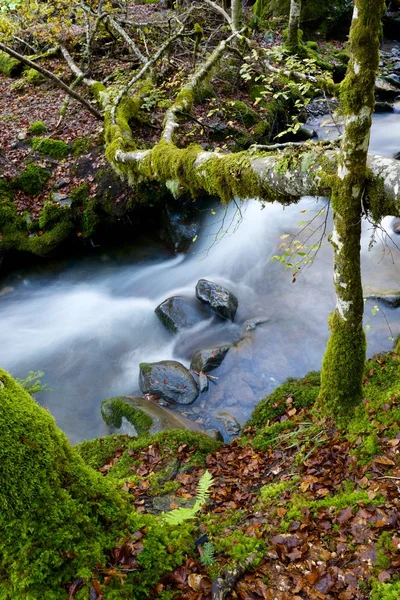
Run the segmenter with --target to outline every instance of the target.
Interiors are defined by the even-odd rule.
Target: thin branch
[[[84,106],[94,116],[99,120],[103,120],[102,115],[84,98],[79,94],[73,90],[60,79],[52,73],[43,67],[35,63],[18,53],[1,42],[0,43],[0,50],[2,50],[11,56],[17,59],[42,74],[45,78],[49,79]]]
[[[228,13],[219,5],[211,0],[204,0],[204,2],[208,4],[210,6],[216,11],[223,15],[223,16],[229,24],[231,27],[232,25],[232,20]]]

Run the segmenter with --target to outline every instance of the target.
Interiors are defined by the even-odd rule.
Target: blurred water
[[[191,407],[181,409],[209,424],[216,412],[224,408],[243,422],[259,399],[288,376],[301,376],[311,369],[319,369],[328,334],[327,318],[334,305],[332,278],[332,255],[329,243],[324,242],[313,264],[292,283],[292,272],[270,258],[280,252],[281,235],[296,235],[303,227],[297,224],[316,216],[315,222],[300,235],[304,240],[316,229],[308,244],[319,239],[326,213],[315,216],[326,204],[326,200],[307,197],[297,204],[284,208],[277,204],[262,206],[255,200],[244,202],[240,219],[231,205],[226,213],[218,206],[215,215],[208,211],[197,241],[186,255],[172,256],[159,244],[147,239],[136,246],[111,250],[100,256],[56,263],[44,269],[14,274],[0,284],[0,364],[16,376],[25,377],[29,370],[43,369],[52,392],[40,395],[39,401],[49,408],[72,442],[105,434],[108,430],[101,420],[99,408],[103,398],[137,391],[138,363],[174,358],[188,364],[192,352],[210,343],[236,342],[220,368],[212,373],[219,378]],[[164,329],[153,311],[165,298],[177,294],[193,295],[199,277],[211,280],[230,288],[240,300],[235,324],[212,318],[193,329],[174,336]],[[379,243],[368,253],[371,225],[365,224],[363,236],[363,276],[365,286],[388,289],[400,288],[399,255],[394,243],[387,240],[393,255]],[[374,303],[368,302],[365,322],[372,327],[368,332],[369,354],[388,349],[392,344],[386,318],[395,336],[400,332],[400,311],[385,308],[372,318],[370,310]],[[400,130],[400,114],[375,116],[371,147],[378,153],[391,156],[396,145],[395,131]],[[252,317],[264,317],[268,321],[239,341],[242,323]],[[391,135],[387,140],[388,116]],[[391,230],[391,220],[387,219],[385,225]]]

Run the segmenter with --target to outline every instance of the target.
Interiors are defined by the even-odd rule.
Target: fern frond
[[[214,482],[213,477],[207,469],[200,479],[198,485],[196,499],[196,504],[200,504],[200,507],[206,503],[209,497],[211,488]]]
[[[207,501],[210,494],[210,489],[214,482],[212,476],[207,469],[200,479],[198,485],[197,493],[194,505],[192,508],[182,508],[175,509],[163,515],[164,521],[171,525],[178,525],[187,520],[193,519]]]

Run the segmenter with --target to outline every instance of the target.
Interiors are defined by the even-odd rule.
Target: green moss
[[[102,418],[108,426],[113,426],[117,428],[120,428],[122,424],[122,418],[125,417],[135,428],[139,435],[148,433],[153,424],[151,417],[141,410],[129,404],[129,399],[121,397],[103,399],[101,409]]]
[[[261,120],[258,113],[242,101],[236,100],[238,101],[230,101],[225,104],[225,108],[228,118],[237,120],[241,122],[244,126],[249,127],[255,124]]]
[[[383,583],[376,581],[373,585],[370,597],[370,600],[398,600],[400,596],[400,581],[396,581],[391,583]]]
[[[21,190],[28,194],[38,194],[43,188],[50,177],[50,173],[45,169],[34,163],[30,163],[22,173],[14,180],[13,184],[16,188]]]
[[[315,402],[319,393],[320,375],[318,372],[312,371],[301,379],[288,378],[288,380],[274,390],[274,392],[259,402],[253,411],[251,416],[245,426],[250,426],[262,430],[268,425],[270,421],[285,414],[286,410],[286,402],[287,398],[291,397],[295,408],[307,407],[312,406]]]
[[[20,75],[22,71],[23,66],[21,62],[14,58],[8,55],[7,53],[0,51],[0,72],[9,77],[14,77]]]
[[[106,550],[113,545],[125,526],[129,524],[135,529],[135,515],[128,511],[122,498],[101,476],[85,466],[81,458],[70,446],[64,434],[56,427],[53,417],[36,403],[29,394],[4,371],[0,370],[0,424],[2,432],[2,443],[0,449],[0,480],[8,483],[0,487],[0,530],[2,542],[2,551],[0,557],[0,598],[11,598],[18,600],[29,598],[67,599],[64,587],[68,581],[80,576],[87,578],[98,564],[106,564]]]
[[[315,41],[307,41],[305,45],[312,50],[318,50],[318,43]]]
[[[31,142],[32,147],[37,151],[42,154],[58,159],[65,158],[69,154],[70,150],[69,145],[64,142],[60,140],[56,140],[49,138],[34,138]]]
[[[351,484],[349,484],[346,489],[332,496],[327,496],[319,500],[313,500],[304,495],[293,495],[290,500],[290,504],[282,522],[283,529],[287,530],[293,521],[301,520],[303,516],[305,507],[316,517],[320,508],[333,509],[336,513],[348,507],[353,507],[356,512],[360,509],[359,504],[379,505],[384,501],[383,497],[377,496],[374,500],[370,500],[366,490],[356,491],[352,489]]]
[[[392,560],[391,558],[387,553],[393,549],[392,542],[393,537],[392,533],[387,532],[383,532],[379,537],[378,541],[376,545],[376,556],[375,565],[378,572],[390,568]]]
[[[252,443],[255,448],[264,450],[276,444],[277,441],[283,433],[289,432],[296,428],[296,423],[290,420],[286,420],[281,422],[276,422],[257,431],[257,432],[252,439]]]
[[[267,485],[262,487],[260,493],[260,497],[262,504],[268,506],[272,503],[287,490],[294,486],[299,479],[294,478],[290,481],[284,481],[276,483],[271,483]]]
[[[29,133],[35,135],[39,135],[46,132],[47,131],[47,127],[46,126],[43,122],[39,121],[35,121],[29,126],[28,131]]]
[[[91,141],[87,138],[76,138],[72,143],[72,153],[75,157],[79,156],[88,152],[92,145]]]
[[[31,68],[30,68],[26,70],[24,75],[26,80],[31,84],[37,86],[35,85],[39,85],[44,82],[44,78],[42,74],[35,69]]]
[[[329,324],[332,333],[327,345],[323,360],[321,375],[321,390],[319,400],[319,405],[324,414],[328,414],[337,417],[342,416],[345,422],[352,417],[355,407],[359,404],[362,397],[362,380],[365,362],[366,344],[365,336],[361,322],[357,331],[352,324],[342,319],[336,311],[330,315]],[[347,265],[350,269],[350,261]]]
[[[223,552],[236,566],[238,562],[242,562],[252,554],[256,555],[253,564],[254,567],[260,563],[266,550],[264,542],[258,538],[247,536],[240,529],[231,534],[214,540],[216,552]]]

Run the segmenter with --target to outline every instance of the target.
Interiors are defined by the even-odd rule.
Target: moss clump
[[[20,75],[22,71],[23,66],[21,62],[14,58],[8,55],[7,53],[0,51],[0,72],[9,77],[14,77]]]
[[[38,152],[51,157],[57,159],[65,158],[69,153],[70,149],[69,145],[64,142],[60,140],[56,140],[49,138],[34,138],[31,142],[32,147]]]
[[[151,417],[141,410],[136,408],[129,403],[129,399],[122,397],[116,397],[114,398],[108,398],[103,400],[101,406],[101,414],[103,419],[108,426],[113,426],[117,428],[120,428],[122,424],[122,419],[125,418],[132,424],[139,435],[148,433],[153,424]]]
[[[34,163],[30,163],[22,173],[14,180],[13,185],[18,189],[20,189],[27,194],[38,194],[43,188],[50,177],[50,173],[45,169]]]
[[[0,369],[0,423],[2,434],[2,442],[0,448],[0,480],[7,483],[0,487],[0,527],[2,551],[0,557],[0,597],[21,600],[28,597],[43,598],[67,598],[64,588],[67,582],[77,577],[89,578],[98,565],[106,563],[106,550],[111,547],[128,523],[135,528],[135,514],[128,510],[121,496],[97,474],[85,465],[77,452],[71,448],[64,434],[56,427],[53,417],[36,403],[29,394],[4,371]]]
[[[72,152],[73,156],[77,157],[88,152],[91,147],[92,143],[91,142],[88,138],[76,138],[72,143]]]
[[[30,68],[26,70],[24,75],[26,80],[31,84],[37,86],[35,85],[39,85],[44,82],[44,78],[42,74],[35,69],[31,68]]]
[[[252,554],[255,553],[255,558],[252,566],[257,566],[261,561],[266,549],[263,541],[257,538],[248,536],[240,529],[229,535],[214,540],[216,552],[222,552],[237,565],[238,562],[242,562]]]
[[[396,582],[388,583],[374,582],[370,596],[370,600],[398,600],[400,596],[400,581],[394,581]]]
[[[46,125],[41,121],[35,121],[28,127],[28,132],[33,135],[39,135],[44,133],[48,130],[47,129]]]
[[[288,378],[287,381],[278,387],[268,396],[259,402],[253,411],[249,420],[245,426],[250,426],[263,431],[264,427],[272,420],[285,414],[287,398],[291,397],[295,408],[308,407],[312,406],[315,402],[318,396],[320,383],[320,373],[312,371],[301,379]]]

